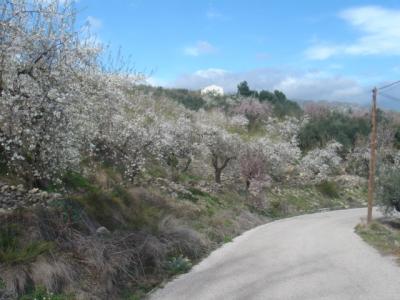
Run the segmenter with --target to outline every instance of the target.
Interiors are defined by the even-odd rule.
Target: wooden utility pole
[[[376,158],[377,136],[377,123],[376,117],[377,113],[376,110],[377,88],[374,88],[372,92],[372,100],[371,121],[372,127],[371,131],[370,152],[369,174],[368,189],[368,205],[367,224],[370,224],[372,220],[372,213],[373,201],[375,186],[375,180]]]

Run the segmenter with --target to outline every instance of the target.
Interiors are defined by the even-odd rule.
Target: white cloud
[[[316,45],[306,50],[306,54],[307,58],[315,60],[324,60],[332,56],[338,52],[338,48],[334,46],[333,46]]]
[[[102,21],[99,19],[92,16],[88,16],[86,19],[86,24],[93,30],[99,30],[102,26]]]
[[[209,42],[205,41],[197,41],[197,43],[195,45],[186,47],[183,49],[184,54],[189,56],[193,56],[196,57],[201,55],[215,53],[217,49],[211,44]]]
[[[151,85],[152,86],[158,87],[159,86],[167,86],[168,84],[169,83],[165,80],[164,79],[152,76],[146,79],[147,84]]]
[[[229,72],[223,69],[213,68],[209,68],[211,69],[202,70],[198,70],[193,74],[202,78],[209,79],[213,79],[224,76]]]
[[[362,101],[365,94],[365,91],[358,82],[352,79],[320,72],[310,72],[293,76],[294,75],[289,75],[281,81],[274,85],[273,89],[283,90],[289,97],[306,100],[310,99],[315,100],[344,101],[358,102]]]
[[[190,74],[184,74],[180,76],[173,82],[169,84],[169,86],[193,89],[200,89],[211,84],[215,84],[222,87],[228,92],[235,92],[237,88],[237,84],[243,80],[247,80],[251,88],[258,90],[264,89],[272,91],[276,89],[282,90],[289,98],[300,100],[318,100],[360,102],[369,101],[362,84],[356,80],[351,78],[340,76],[325,72],[313,71],[288,71],[286,72],[270,68],[258,69],[243,72],[232,72],[221,69],[211,69],[199,70]]]
[[[338,16],[362,34],[353,43],[345,44],[332,44],[328,45],[320,44],[316,44],[306,50],[306,56],[311,59],[319,60],[323,60],[335,55],[400,55],[400,10],[393,10],[387,9],[377,6],[365,6],[348,9],[343,11]]]

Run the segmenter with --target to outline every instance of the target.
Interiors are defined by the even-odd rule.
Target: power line
[[[400,101],[400,99],[390,95],[380,92],[379,95],[381,95],[391,100],[396,101]]]
[[[390,87],[395,85],[400,84],[400,80],[398,81],[396,81],[386,85],[379,88],[378,89],[379,91]]]

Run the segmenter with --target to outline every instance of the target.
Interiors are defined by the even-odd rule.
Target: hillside
[[[245,231],[274,219],[323,210],[365,206],[366,202],[370,123],[369,111],[345,109],[314,103],[301,107],[280,91],[252,91],[246,81],[238,84],[238,93],[222,96],[202,95],[197,91],[151,87],[143,84],[143,78],[115,70],[105,70],[101,62],[103,53],[101,47],[71,30],[74,8],[61,8],[51,1],[43,6],[37,2],[10,1],[0,4],[1,11],[0,96],[0,299],[139,299],[155,287],[179,273],[185,272],[214,249]],[[400,121],[398,113],[379,111],[379,155],[382,169],[397,169],[400,161]]]

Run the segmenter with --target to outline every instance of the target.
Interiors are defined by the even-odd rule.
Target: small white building
[[[218,96],[222,96],[224,95],[224,91],[222,87],[215,85],[211,85],[206,87],[201,90],[201,95],[207,95]]]

